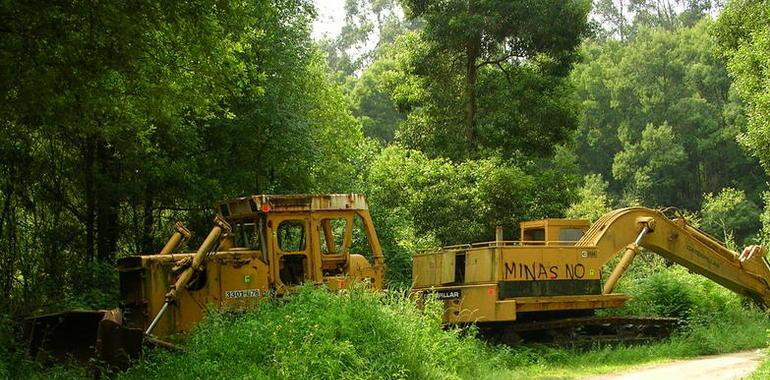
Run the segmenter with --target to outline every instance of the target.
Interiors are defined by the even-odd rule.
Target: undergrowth
[[[765,380],[770,378],[770,357],[766,357],[766,358],[761,364],[759,368],[754,372],[750,378],[750,380]]]
[[[212,311],[190,336],[182,352],[148,351],[144,358],[128,371],[117,375],[120,379],[185,379],[190,378],[267,379],[469,379],[526,378],[571,378],[617,370],[634,365],[701,355],[737,351],[765,346],[769,322],[766,314],[739,297],[703,278],[674,267],[630,277],[624,286],[634,298],[627,307],[615,312],[633,314],[675,315],[682,318],[682,325],[670,339],[654,344],[631,346],[599,346],[586,350],[523,346],[512,347],[492,346],[476,338],[474,329],[446,329],[441,326],[441,307],[436,303],[429,303],[424,311],[417,308],[413,299],[397,291],[375,292],[358,288],[334,294],[312,286],[302,286],[293,296],[265,299],[256,309],[243,313],[225,313]],[[63,367],[45,370],[18,355],[9,355],[0,350],[0,377],[21,378],[84,378],[88,374],[82,369]]]
[[[475,338],[474,331],[441,328],[439,306],[431,303],[424,313],[416,308],[413,301],[398,292],[376,293],[357,288],[337,295],[310,287],[303,287],[291,298],[267,300],[257,309],[241,315],[214,313],[193,334],[184,353],[154,352],[122,377],[126,379],[151,378],[267,378],[274,379],[313,378],[317,379],[336,378],[349,379],[398,378],[425,379],[530,378],[534,377],[571,378],[587,374],[605,372],[637,364],[762,347],[766,344],[765,331],[770,325],[765,314],[724,289],[681,269],[670,268],[671,272],[652,275],[637,286],[645,291],[622,312],[630,313],[654,304],[659,306],[659,315],[678,315],[684,320],[673,338],[655,344],[632,346],[598,346],[588,350],[540,347],[493,347]]]
[[[305,286],[290,298],[266,300],[257,308],[242,315],[213,313],[198,327],[188,343],[184,355],[157,351],[121,377],[126,379],[169,378],[344,379],[375,378],[392,378],[445,379],[476,378],[500,364],[499,355],[469,334],[463,334],[458,330],[443,330],[441,326],[441,309],[433,302],[421,313],[410,299],[397,292],[374,292],[363,289],[354,289],[337,294]]]

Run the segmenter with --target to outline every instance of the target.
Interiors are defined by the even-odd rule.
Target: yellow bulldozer
[[[672,209],[659,211],[645,208],[627,208],[610,211],[590,226],[586,220],[548,219],[520,223],[520,241],[504,241],[498,228],[496,241],[444,247],[419,254],[413,258],[413,292],[432,295],[444,304],[444,322],[454,324],[475,323],[485,332],[504,341],[564,342],[595,341],[596,337],[624,341],[645,340],[666,334],[675,320],[668,318],[594,316],[594,310],[622,307],[628,296],[614,292],[617,283],[642,247],[708,278],[735,292],[749,297],[764,307],[770,306],[770,266],[762,246],[749,246],[740,253],[732,251],[717,239],[687,223],[686,219]]]
[[[363,282],[376,289],[382,288],[385,268],[383,256],[364,196],[355,194],[334,194],[330,195],[255,195],[222,202],[215,206],[218,212],[213,227],[196,252],[177,253],[177,248],[192,235],[183,225],[177,223],[175,232],[159,253],[125,257],[118,261],[121,305],[113,310],[85,311],[79,310],[34,317],[27,320],[26,331],[31,354],[37,358],[89,360],[93,357],[119,367],[124,367],[141,352],[142,345],[147,343],[168,346],[182,339],[203,317],[208,306],[230,310],[245,310],[267,294],[284,295],[303,282],[324,284],[331,289],[347,288],[351,283]]]

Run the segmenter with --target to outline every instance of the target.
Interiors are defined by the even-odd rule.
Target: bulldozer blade
[[[133,360],[137,359],[141,355],[143,342],[145,336],[142,329],[136,328],[128,328],[122,325],[122,315],[119,310],[115,309],[106,312],[104,317],[99,324],[97,335],[96,350],[97,358],[101,361],[119,369],[127,369]]]
[[[127,368],[131,360],[138,358],[141,353],[143,334],[141,329],[126,328],[122,324],[122,314],[118,309],[93,311],[77,310],[28,318],[25,325],[25,335],[27,339],[30,356],[45,363],[61,362],[71,360],[84,364],[92,364],[94,359],[110,366],[123,369]]]

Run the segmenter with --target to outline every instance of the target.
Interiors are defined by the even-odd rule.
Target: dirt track
[[[765,351],[759,350],[741,352],[721,355],[710,356],[639,367],[627,372],[610,374],[587,378],[591,380],[631,380],[652,379],[656,380],[675,379],[712,379],[721,380],[745,378],[756,370],[765,355]]]

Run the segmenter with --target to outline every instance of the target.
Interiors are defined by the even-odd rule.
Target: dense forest
[[[215,201],[247,194],[357,192],[367,195],[387,261],[389,283],[395,288],[409,283],[411,255],[419,248],[492,239],[495,226],[503,226],[507,238],[516,238],[518,221],[544,217],[576,217],[594,219],[611,209],[633,205],[680,207],[697,225],[735,247],[770,240],[770,150],[770,3],[766,0],[555,0],[519,1],[463,0],[345,0],[345,23],[340,34],[317,41],[310,37],[316,13],[312,0],[197,1],[174,2],[145,0],[104,2],[9,1],[0,5],[0,88],[4,94],[0,116],[0,321],[67,307],[113,306],[118,286],[112,269],[118,257],[160,250],[175,220],[182,220],[200,236],[209,228]]]

